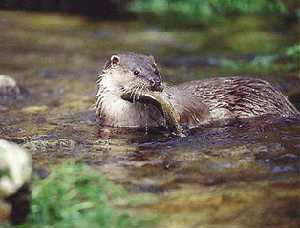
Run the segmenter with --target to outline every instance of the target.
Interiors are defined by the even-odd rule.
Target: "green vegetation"
[[[267,55],[263,55],[255,57],[252,61],[246,63],[225,59],[221,60],[221,65],[223,69],[229,70],[234,72],[238,72],[242,70],[249,73],[268,73],[277,71],[282,72],[291,72],[300,71],[300,43],[293,46],[286,48],[284,51],[277,53]]]
[[[219,46],[221,50],[225,46],[237,54],[254,55],[258,55],[250,61],[245,61],[245,59],[236,60],[224,58],[221,62],[221,67],[220,69],[222,73],[239,73],[260,74],[296,72],[300,71],[299,56],[300,44],[294,44],[290,41],[281,38],[276,33],[267,30],[259,20],[253,23],[253,18],[261,18],[258,16],[268,16],[269,23],[273,23],[279,30],[287,23],[293,24],[299,16],[299,9],[289,1],[277,0],[200,0],[134,0],[130,6],[130,10],[141,15],[151,15],[151,22],[155,21],[156,24],[160,24],[168,28],[173,28],[197,25],[204,25],[215,31],[214,37],[210,38],[213,44],[207,42],[207,46]],[[226,32],[232,31],[231,35],[221,33],[223,27]],[[251,20],[240,20],[243,18],[251,18]],[[223,39],[215,40],[215,37],[222,37]],[[224,46],[221,45],[225,37]],[[244,17],[234,17],[244,15]]]
[[[146,227],[154,222],[153,219],[142,219],[134,217],[126,212],[121,211],[113,206],[114,202],[126,198],[126,191],[122,188],[114,184],[108,180],[98,172],[84,165],[78,164],[66,164],[53,167],[53,171],[47,178],[42,180],[37,178],[33,180],[32,203],[32,211],[29,217],[29,222],[22,227],[44,227],[76,227],[100,227],[104,228],[109,227]]]
[[[140,13],[150,13],[161,16],[162,15],[172,15],[179,19],[189,20],[196,21],[204,23],[208,23],[214,21],[220,17],[224,16],[239,15],[251,14],[262,15],[273,13],[278,14],[283,14],[287,13],[286,7],[281,0],[246,0],[242,1],[238,0],[200,0],[202,1],[194,0],[136,0],[131,4],[130,8],[133,12]]]

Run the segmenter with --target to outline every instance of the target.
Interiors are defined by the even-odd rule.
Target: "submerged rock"
[[[15,97],[20,96],[20,90],[15,80],[9,76],[5,75],[0,75],[0,97]]]
[[[27,214],[28,214],[30,206],[30,197],[29,182],[31,178],[32,167],[31,163],[31,159],[27,152],[22,149],[18,146],[5,140],[0,139],[0,224],[4,222],[8,222],[9,220],[14,224],[18,224],[24,222]]]

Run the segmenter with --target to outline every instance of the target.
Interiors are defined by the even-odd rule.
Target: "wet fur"
[[[187,82],[173,88],[171,92],[176,96],[177,91],[188,91],[190,98],[197,99],[200,104],[204,104],[208,109],[212,119],[237,118],[249,118],[269,114],[284,117],[295,117],[299,115],[299,112],[281,92],[264,80],[246,77],[225,77],[223,78],[218,78],[202,80]]]
[[[172,103],[180,115],[180,123],[190,128],[199,126],[215,120],[239,118],[248,118],[271,114],[280,117],[295,117],[300,115],[298,111],[281,92],[272,86],[267,82],[259,79],[244,77],[225,77],[187,82],[173,87],[165,86],[162,95]],[[96,106],[96,112],[103,125],[115,127],[147,127],[164,126],[164,118],[158,108],[151,104],[144,104],[137,102],[139,97],[142,96],[144,90],[150,90],[147,80],[157,68],[153,58],[141,55],[129,54],[128,56],[123,55],[125,60],[122,64],[115,68],[108,64],[105,65],[103,72],[99,75],[97,83],[98,88]],[[137,67],[143,67],[138,64],[144,64],[144,77],[133,78],[130,72]],[[133,103],[132,103],[121,98],[122,94],[127,91],[131,92]]]
[[[142,128],[147,126],[151,127],[155,127],[163,125],[163,120],[156,117],[160,116],[160,111],[156,107],[152,105],[142,104],[136,102],[132,103],[121,98],[121,96],[127,89],[132,91],[133,100],[138,99],[138,96],[144,86],[143,87],[143,83],[138,81],[139,80],[130,81],[130,79],[125,79],[126,75],[125,73],[123,80],[128,80],[127,87],[119,86],[118,80],[114,80],[119,76],[120,71],[110,70],[105,70],[98,76],[97,85],[98,88],[96,96],[96,114],[99,118],[102,124],[106,126],[117,127],[127,127]]]

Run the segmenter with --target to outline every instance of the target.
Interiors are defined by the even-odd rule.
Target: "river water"
[[[165,80],[173,84],[188,80],[205,78],[210,76],[242,74],[243,70],[234,71],[222,68],[219,64],[221,58],[229,58],[247,60],[258,54],[270,53],[295,42],[295,27],[284,30],[271,24],[267,24],[265,18],[240,18],[232,22],[208,28],[174,29],[163,30],[158,27],[137,21],[91,21],[85,18],[62,15],[12,12],[0,12],[0,74],[6,74],[15,78],[24,91],[24,97],[14,101],[7,102],[0,108],[0,137],[17,143],[31,152],[36,170],[71,159],[85,162],[95,168],[99,169],[110,179],[124,186],[132,194],[146,193],[152,196],[153,200],[132,209],[140,212],[162,214],[160,227],[299,227],[300,221],[300,122],[296,120],[273,120],[266,117],[253,120],[247,120],[196,129],[186,138],[175,137],[166,130],[134,130],[103,128],[97,122],[92,106],[95,100],[95,84],[97,72],[111,54],[129,51],[152,54],[156,57]],[[264,72],[256,72],[255,76],[263,78],[283,88],[285,93],[291,96],[292,102],[299,107],[300,78],[296,71],[288,73],[276,72],[271,74]]]

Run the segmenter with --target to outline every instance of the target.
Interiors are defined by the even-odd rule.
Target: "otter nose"
[[[152,89],[156,91],[162,91],[161,80],[159,79],[151,79],[150,81]]]

